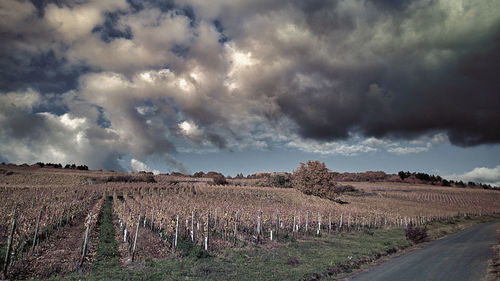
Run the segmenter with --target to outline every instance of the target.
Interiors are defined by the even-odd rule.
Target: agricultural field
[[[125,273],[130,279],[233,279],[253,280],[260,278],[273,280],[290,279],[309,279],[320,271],[334,276],[348,269],[345,264],[357,266],[370,261],[382,253],[389,254],[410,245],[404,238],[403,229],[409,225],[429,227],[436,237],[482,220],[494,218],[500,214],[500,191],[492,190],[387,182],[347,182],[356,190],[343,193],[338,202],[303,193],[293,188],[275,188],[255,185],[255,179],[232,181],[225,185],[215,185],[211,178],[198,178],[177,176],[88,171],[2,165],[0,176],[0,192],[3,202],[0,206],[0,230],[1,266],[5,278],[20,279],[40,278],[99,279],[122,279]],[[269,268],[259,266],[273,261],[280,265]],[[266,275],[252,275],[251,269]]]

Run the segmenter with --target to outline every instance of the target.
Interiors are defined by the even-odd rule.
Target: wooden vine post
[[[85,257],[87,252],[88,238],[89,235],[92,218],[92,216],[89,216],[88,223],[86,228],[85,235],[82,248],[82,254],[80,264],[80,266],[82,266],[84,262]]]
[[[194,210],[192,211],[191,222],[191,239],[193,243],[195,239],[194,219],[195,217]]]
[[[43,208],[42,208],[39,213],[36,224],[35,231],[33,238],[33,241],[31,251],[33,254],[36,244],[36,243],[38,236],[39,227],[42,214],[42,212]]]
[[[173,245],[175,249],[177,246],[178,237],[179,223],[179,215],[177,215],[176,219],[176,223],[175,236]]]
[[[210,238],[210,211],[208,211],[207,216],[207,233],[205,239],[205,250],[207,251],[209,250]]]
[[[217,208],[216,206],[215,211],[214,224],[214,228],[216,228],[217,230],[218,224],[218,219]]]
[[[238,224],[237,225],[238,220],[238,216],[239,210],[237,210],[235,215],[234,228],[234,244],[236,245],[237,240],[237,236]]]
[[[262,222],[261,220],[262,215],[262,211],[260,210],[259,210],[257,218],[257,228],[256,230],[257,234],[256,232],[257,242],[261,241],[260,240],[260,239],[262,232],[262,224],[261,226]]]
[[[152,209],[151,215],[152,213],[151,220],[151,231],[153,231],[154,216],[154,206]]]
[[[347,231],[350,232],[350,220],[351,218],[349,213],[347,223]]]
[[[126,223],[122,222],[120,223],[121,227],[120,229],[122,230],[123,234],[123,241],[124,243],[128,241],[126,240],[127,236],[127,227]]]
[[[328,217],[328,224],[329,222],[328,229],[328,233],[330,233],[332,229],[331,212],[330,214],[329,212]]]
[[[278,240],[279,231],[280,227],[280,213],[281,212],[277,211],[276,222],[276,240]]]
[[[309,211],[307,211],[306,214],[305,229],[306,234],[308,231],[308,223],[309,215]]]
[[[135,234],[133,247],[132,252],[132,261],[134,261],[136,249],[138,236],[139,227],[141,218],[141,217],[139,214],[138,221],[136,226],[136,230]]]
[[[3,270],[4,274],[4,277],[7,277],[11,253],[13,241],[14,232],[16,227],[17,217],[17,210],[15,210],[12,223],[8,241],[7,249],[6,253],[4,266]]]
[[[317,233],[318,237],[320,235],[321,225],[321,216],[319,212],[318,213],[318,220]]]
[[[342,222],[343,216],[341,213],[340,218],[338,230],[340,232],[342,228],[343,220]]]
[[[300,230],[301,220],[301,213],[299,210],[298,217],[297,230],[297,234]]]

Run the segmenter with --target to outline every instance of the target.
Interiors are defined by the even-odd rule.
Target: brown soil
[[[144,228],[142,224],[140,225],[136,249],[134,264],[138,264],[150,260],[159,260],[168,257],[170,249],[160,238],[157,234],[152,232],[148,227]],[[129,256],[129,243],[123,241],[123,232],[121,232],[119,227],[118,218],[114,217],[115,238],[118,242],[118,248],[121,257],[120,259],[123,265],[128,266],[133,266],[131,258],[131,253]],[[133,244],[135,232],[135,227],[132,234],[129,239]]]
[[[8,236],[8,227],[6,226],[0,226],[0,247],[3,247],[6,243]]]
[[[44,279],[54,275],[73,271],[77,269],[81,260],[81,248],[83,243],[84,235],[86,228],[84,224],[87,213],[86,211],[78,216],[71,222],[57,230],[53,233],[36,248],[33,254],[26,254],[16,261],[8,277],[16,279],[22,279],[37,278]],[[96,236],[97,228],[95,227],[91,234],[91,241],[89,251],[91,257],[95,251],[97,242]]]
[[[115,239],[118,243],[118,250],[120,254],[120,260],[122,264],[127,264],[131,263],[128,250],[129,245],[128,243],[123,241],[123,234],[120,230],[118,219],[114,214],[113,216],[114,227],[115,233]]]
[[[99,243],[99,230],[100,222],[102,214],[98,217],[98,221],[92,224],[91,230],[89,236],[87,252],[83,266],[84,270],[86,268],[96,260],[95,257]],[[83,233],[82,236],[83,238]]]
[[[139,227],[139,231],[135,256],[135,262],[140,263],[145,261],[162,259],[167,257],[169,253],[169,249],[163,242],[157,234],[153,233],[149,228]]]

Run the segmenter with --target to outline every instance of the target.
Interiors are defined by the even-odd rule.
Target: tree
[[[410,172],[399,171],[398,174],[402,181],[403,180],[406,178],[410,177],[411,173],[410,175]]]
[[[193,174],[193,176],[197,178],[200,178],[205,176],[204,172],[202,171],[200,171]]]
[[[297,189],[306,194],[310,195],[314,195],[327,198],[333,199],[335,190],[335,183],[333,178],[333,174],[327,169],[325,163],[318,161],[313,161],[309,160],[306,164],[300,162],[300,167],[295,170],[293,174],[292,186]]]

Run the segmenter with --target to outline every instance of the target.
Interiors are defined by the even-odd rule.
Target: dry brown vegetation
[[[5,247],[14,213],[17,209],[17,224],[13,247],[18,257],[14,268],[22,268],[23,261],[27,263],[30,259],[26,250],[33,236],[37,215],[43,210],[39,228],[61,233],[68,231],[83,231],[86,216],[97,216],[104,197],[111,196],[113,201],[113,212],[118,217],[115,221],[116,237],[123,241],[124,230],[127,229],[127,242],[120,242],[122,261],[126,261],[135,232],[135,228],[141,215],[139,237],[143,238],[137,249],[137,259],[144,260],[163,258],[174,243],[176,228],[180,239],[193,240],[194,244],[203,245],[206,236],[210,233],[210,251],[217,251],[243,241],[272,245],[271,234],[281,239],[291,236],[305,238],[309,236],[332,231],[352,231],[369,228],[404,227],[410,223],[418,225],[434,220],[456,216],[470,216],[500,213],[500,191],[477,189],[464,189],[417,184],[386,182],[347,182],[359,191],[343,193],[338,197],[349,204],[338,204],[331,200],[303,193],[295,189],[252,186],[254,179],[244,179],[230,180],[230,185],[214,185],[213,178],[201,178],[161,175],[154,176],[156,183],[92,181],[88,179],[116,177],[124,174],[111,172],[85,171],[44,168],[1,166],[5,172],[0,173],[0,193],[5,203],[0,206],[0,247]],[[54,258],[52,249],[65,241],[53,239],[48,231],[45,239],[40,239],[36,255]],[[69,230],[62,230],[64,220],[79,227]],[[48,269],[42,267],[30,276],[39,276]],[[82,232],[77,241],[84,240]],[[64,268],[75,268],[73,263]],[[119,221],[124,225],[118,228]],[[101,203],[96,205],[98,197]]]

